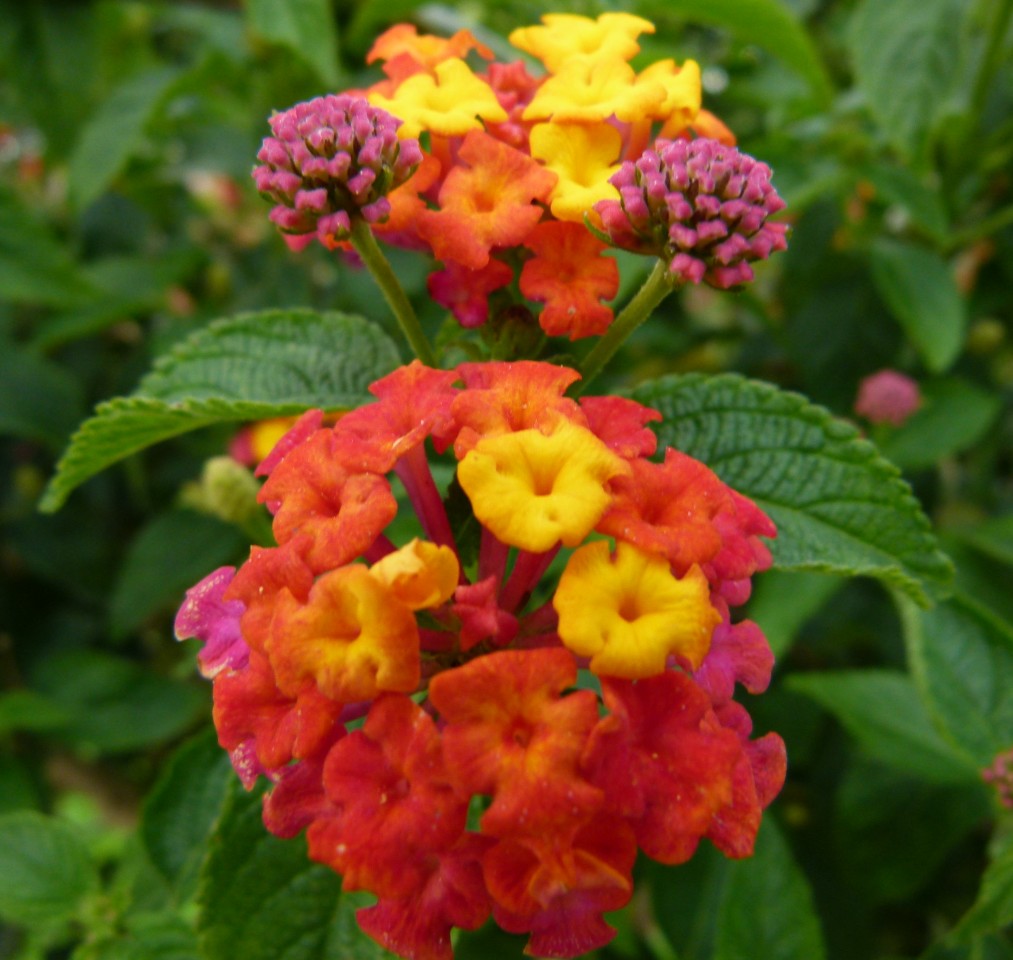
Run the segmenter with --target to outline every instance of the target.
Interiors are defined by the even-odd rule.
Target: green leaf
[[[253,32],[265,39],[286,48],[314,68],[322,81],[331,86],[337,86],[339,79],[336,22],[330,0],[286,0],[280,3],[276,0],[245,0],[248,21]]]
[[[855,888],[862,889],[879,903],[899,903],[908,899],[926,884],[951,854],[962,838],[989,817],[988,794],[983,783],[944,785],[930,783],[875,763],[860,761],[848,767],[836,796],[837,850],[845,872]]]
[[[902,597],[898,599],[912,672],[938,729],[978,769],[990,765],[994,757],[1013,743],[1013,630],[1006,624],[959,595],[929,611],[918,610]]]
[[[838,719],[869,756],[896,770],[910,773],[930,783],[949,784],[979,783],[978,768],[959,753],[938,734],[913,682],[907,675],[895,671],[871,669],[793,675],[786,680],[789,689],[802,693],[818,702]]]
[[[28,924],[63,920],[72,916],[79,908],[83,900],[97,890],[99,881],[97,868],[91,861],[86,845],[75,829],[66,823],[31,811],[20,811],[0,816],[0,848],[3,852],[3,868],[0,872],[0,915],[13,922]]]
[[[72,960],[200,960],[196,937],[193,930],[177,912],[146,912],[129,914],[123,921],[125,929],[112,936],[84,942],[73,955]]]
[[[201,686],[164,677],[125,659],[93,650],[77,650],[51,656],[40,662],[32,676],[39,690],[61,704],[72,718],[60,736],[84,750],[101,753],[114,753],[150,747],[184,733],[208,707],[207,694]]]
[[[940,460],[969,449],[985,436],[1001,411],[1002,401],[998,393],[985,391],[962,379],[953,378],[926,383],[922,389],[923,404],[903,426],[889,432],[878,445],[884,455],[903,469],[913,470],[931,467]]]
[[[359,405],[369,399],[367,385],[394,368],[399,362],[396,346],[378,327],[359,317],[331,312],[322,314],[304,310],[268,310],[221,320],[192,335],[159,361],[130,397],[104,402],[72,439],[39,505],[47,513],[58,509],[75,487],[111,464],[160,441],[208,425],[296,414],[314,406],[332,410]]]
[[[74,305],[95,296],[96,290],[82,274],[68,251],[36,216],[25,208],[11,191],[0,188],[0,299],[16,303],[62,306]]]
[[[938,548],[927,518],[895,467],[878,454],[872,445],[859,437],[856,429],[800,396],[734,375],[710,376],[691,374],[668,376],[633,389],[633,398],[660,411],[665,419],[656,429],[662,447],[670,445],[704,462],[732,487],[756,501],[776,522],[779,535],[772,545],[775,563],[781,569],[871,576],[898,587],[920,603],[927,603],[932,592],[950,582],[953,568]]]
[[[43,731],[57,729],[67,724],[70,715],[56,701],[30,690],[11,690],[0,693],[0,735],[15,731]]]
[[[945,239],[950,226],[949,216],[939,192],[927,186],[910,170],[901,166],[882,164],[861,169],[860,177],[871,182],[880,198],[888,203],[901,208],[913,224],[937,239]]]
[[[941,373],[952,364],[959,354],[964,341],[967,319],[966,305],[958,289],[949,264],[934,251],[899,241],[880,239],[873,244],[871,252],[872,275],[881,296],[930,370]]]
[[[761,626],[775,656],[781,656],[790,648],[799,630],[845,583],[842,579],[821,574],[772,570],[757,579],[749,603],[749,617]]]
[[[66,370],[58,365],[9,343],[0,343],[0,381],[3,385],[0,395],[0,433],[49,444],[57,448],[63,444],[83,413],[83,400],[78,383]]]
[[[179,748],[145,801],[140,835],[152,862],[176,891],[178,901],[184,902],[194,891],[199,871],[207,852],[207,840],[217,820],[233,775],[227,753],[220,747],[214,730],[210,729]]]
[[[240,557],[249,540],[238,528],[213,517],[187,510],[174,510],[152,520],[132,542],[114,587],[110,603],[110,628],[114,637],[123,637],[153,614],[178,602],[184,590],[212,570]]]
[[[167,97],[180,75],[176,68],[159,67],[129,78],[104,101],[82,130],[70,158],[68,181],[69,196],[74,207],[80,211],[101,195],[122,171],[141,143],[146,127]]]
[[[889,142],[909,158],[923,156],[931,133],[954,80],[960,62],[954,44],[955,25],[960,19],[961,7],[956,0],[865,0],[853,14],[849,42],[858,87],[864,94],[869,108]]]
[[[781,0],[675,0],[662,6],[666,17],[676,13],[696,21],[725,28],[747,42],[761,46],[796,72],[807,82],[815,98],[822,104],[827,105],[833,97],[833,86],[819,53],[796,16]],[[640,3],[637,10],[650,19],[652,3]]]
[[[757,839],[756,850],[752,858],[734,863],[729,869],[716,924],[717,933],[713,960],[822,960],[826,955],[820,924],[815,912],[809,885],[772,817],[764,817]]]
[[[997,836],[993,841],[990,852],[990,861],[982,879],[981,887],[976,901],[958,924],[951,937],[957,943],[967,943],[986,934],[999,931],[1013,924],[1013,832],[1008,831]]]
[[[235,781],[210,846],[198,896],[200,911],[197,927],[205,960],[279,960],[377,960],[390,956],[357,928],[353,912],[364,900],[341,892],[341,878],[328,868],[310,862],[303,839],[281,840],[269,835],[261,823],[260,796],[244,794]]]
[[[955,528],[949,532],[989,557],[1007,565],[1013,565],[1013,513],[1005,516],[991,519],[972,527],[964,528]]]

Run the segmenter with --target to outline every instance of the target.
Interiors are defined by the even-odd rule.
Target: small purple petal
[[[240,619],[245,609],[244,603],[235,600],[227,601],[222,598],[235,574],[234,567],[221,567],[211,573],[186,592],[184,601],[175,618],[174,631],[177,639],[196,638],[205,644],[198,656],[200,670],[205,677],[212,678],[224,669],[241,669],[249,660],[249,649],[241,634]]]

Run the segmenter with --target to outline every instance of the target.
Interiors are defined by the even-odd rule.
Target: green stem
[[[979,123],[992,83],[993,78],[1002,61],[1004,43],[1011,15],[1013,15],[1013,0],[1000,0],[996,7],[995,17],[987,34],[987,45],[972,93],[971,106],[972,114]]]
[[[670,292],[676,288],[665,262],[659,259],[644,284],[585,358],[580,369],[582,379],[570,393],[579,395],[600,372],[625,341],[651,314]]]
[[[377,243],[368,224],[360,219],[354,219],[350,241],[382,292],[408,342],[416,356],[422,363],[432,367],[436,366],[435,356],[416,315],[390,264]]]
[[[945,244],[947,250],[954,250],[968,245],[977,240],[987,237],[1012,223],[1013,223],[1013,206],[1009,206],[952,235]]]

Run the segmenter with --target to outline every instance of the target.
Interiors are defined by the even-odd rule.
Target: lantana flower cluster
[[[600,947],[615,934],[603,915],[629,903],[637,851],[664,864],[684,863],[705,837],[730,858],[751,854],[762,811],[780,789],[785,773],[784,745],[776,733],[753,739],[749,714],[733,698],[737,685],[757,694],[769,683],[773,656],[758,626],[732,614],[749,596],[752,574],[769,566],[773,524],[757,506],[725,485],[705,465],[671,448],[660,453],[650,424],[661,415],[631,400],[609,396],[567,397],[576,372],[537,361],[470,363],[439,371],[414,361],[371,385],[376,400],[325,426],[319,410],[304,414],[259,467],[277,546],[254,547],[244,565],[216,570],[190,591],[176,621],[177,636],[201,639],[200,668],[213,681],[214,717],[220,741],[247,788],[265,776],[264,823],[281,838],[306,831],[310,856],[341,874],[345,890],[369,890],[377,901],[357,914],[362,928],[391,951],[420,960],[450,959],[453,928],[476,929],[491,916],[505,931],[528,934],[530,954],[566,958]]]
[[[700,68],[695,61],[660,60],[638,71],[629,62],[640,52],[639,36],[655,32],[651,22],[626,13],[606,13],[595,19],[569,14],[547,14],[540,25],[515,30],[508,39],[526,58],[503,63],[465,29],[448,39],[419,34],[412,25],[399,24],[378,37],[366,60],[382,65],[384,78],[366,89],[310,101],[275,116],[254,175],[260,192],[276,203],[271,217],[295,248],[317,239],[329,247],[346,245],[357,217],[386,243],[428,252],[439,263],[428,278],[428,292],[466,327],[482,326],[490,317],[490,296],[497,293],[498,314],[541,304],[537,320],[545,334],[575,339],[604,334],[614,319],[609,303],[620,288],[617,263],[607,252],[613,246],[663,257],[676,280],[728,288],[753,277],[748,264],[784,247],[784,226],[764,224],[783,205],[769,185],[769,168],[736,151],[730,130],[701,106]],[[689,161],[681,164],[670,155],[684,139],[694,144]],[[630,189],[643,187],[643,197],[636,201]],[[532,59],[540,62],[541,70],[528,71]],[[662,229],[664,238],[644,244]],[[379,184],[391,192],[378,199]],[[473,70],[468,57],[485,65]]]

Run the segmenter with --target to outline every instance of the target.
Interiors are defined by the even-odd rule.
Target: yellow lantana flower
[[[696,670],[708,651],[713,630],[721,618],[709,601],[709,583],[696,564],[680,579],[673,574],[666,558],[642,550],[620,540],[613,556],[606,541],[595,541],[573,552],[561,577],[552,603],[559,617],[558,632],[563,644],[577,655],[590,657],[590,669],[597,674],[628,679],[646,678],[663,672],[669,655],[680,655]]]
[[[655,33],[655,28],[651,21],[626,13],[605,13],[595,19],[573,14],[549,13],[541,18],[544,25],[518,28],[509,35],[510,44],[542,60],[549,72],[557,72],[571,57],[584,55],[630,60],[641,48],[635,38],[642,33]]]
[[[426,609],[438,606],[451,597],[458,583],[459,565],[454,551],[448,547],[415,538],[403,547],[385,556],[370,567],[370,574],[385,584],[399,601],[412,610]]]
[[[687,60],[681,67],[677,67],[671,58],[650,65],[641,72],[638,78],[641,82],[650,81],[661,83],[666,92],[666,98],[658,108],[652,119],[664,120],[673,132],[687,126],[697,115],[701,107],[702,93],[700,67],[696,61]]]
[[[639,79],[631,66],[619,57],[604,58],[584,56],[568,59],[557,73],[546,79],[522,114],[524,121],[553,119],[557,122],[597,123],[615,115],[620,121],[631,122],[655,115],[668,96],[665,86],[654,78]]]
[[[622,146],[622,137],[614,127],[607,125],[590,127],[578,124],[543,123],[534,126],[530,135],[530,154],[559,177],[550,197],[551,213],[559,220],[582,222],[586,212],[591,211],[596,202],[606,199],[619,199],[618,190],[607,180],[620,168],[617,162]]]
[[[447,136],[461,136],[471,130],[482,129],[481,120],[494,123],[504,123],[509,117],[499,103],[492,88],[472,72],[466,63],[458,58],[451,58],[435,65],[432,73],[418,73],[409,77],[398,86],[393,96],[389,98],[375,91],[367,96],[371,104],[390,113],[402,121],[397,133],[401,138],[416,137],[424,130]]]
[[[471,501],[476,518],[502,542],[533,552],[546,552],[561,542],[569,547],[580,543],[597,523],[611,499],[604,486],[610,478],[630,472],[628,464],[587,429],[562,419],[549,434],[532,429],[483,437],[459,463],[458,480]]]

